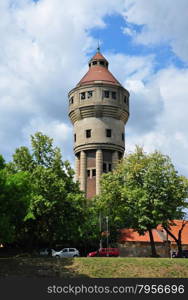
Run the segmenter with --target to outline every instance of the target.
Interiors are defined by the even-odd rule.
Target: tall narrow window
[[[81,92],[83,93],[80,93],[80,98],[81,100],[85,99],[85,92]]]
[[[95,177],[96,175],[96,169],[92,169],[92,177]]]
[[[70,99],[70,103],[73,104],[74,102],[74,97],[71,97]]]
[[[122,140],[124,141],[125,140],[125,136],[123,132],[122,134]]]
[[[112,99],[116,99],[116,92],[112,92]]]
[[[74,142],[76,142],[76,134],[74,134]]]
[[[111,137],[112,130],[110,129],[106,129],[106,137]]]
[[[124,103],[128,104],[127,103],[127,96],[124,96]]]
[[[106,173],[107,171],[107,164],[105,163],[103,163],[103,172]]]
[[[111,172],[112,170],[112,166],[110,162],[108,166],[108,171]]]
[[[87,177],[90,177],[90,170],[87,170]]]
[[[91,136],[91,129],[87,129],[89,130],[86,130],[86,138],[90,138]]]
[[[109,98],[109,91],[105,90],[104,93],[104,98]]]
[[[87,98],[91,98],[93,95],[93,91],[88,91],[87,94]]]

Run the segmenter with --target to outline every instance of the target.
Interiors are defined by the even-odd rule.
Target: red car
[[[119,249],[117,248],[100,248],[99,250],[92,252],[88,253],[88,255],[86,256],[91,257],[118,257],[119,255]]]

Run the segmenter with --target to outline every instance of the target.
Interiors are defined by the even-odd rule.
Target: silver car
[[[52,255],[53,257],[62,258],[77,257],[81,256],[80,255],[79,252],[76,248],[65,248],[60,251],[58,251],[52,250]]]

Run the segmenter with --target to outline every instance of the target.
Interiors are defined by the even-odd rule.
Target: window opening
[[[112,92],[112,99],[116,99],[116,92]]]
[[[85,92],[82,92],[80,95],[81,100],[85,99]]]
[[[111,129],[106,129],[106,137],[111,137],[111,131],[112,133]]]
[[[91,98],[93,95],[93,91],[88,91],[87,94],[87,98]]]
[[[109,91],[105,90],[107,91],[104,91],[104,96],[105,98],[109,98]]]
[[[91,129],[87,129],[89,130],[86,130],[86,138],[90,138],[91,136]]]

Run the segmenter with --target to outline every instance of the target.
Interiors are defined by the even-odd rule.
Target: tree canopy
[[[80,190],[78,184],[74,182],[74,172],[68,161],[63,161],[61,155],[60,149],[53,146],[53,140],[47,136],[37,131],[35,135],[31,136],[31,151],[26,147],[21,147],[17,149],[13,155],[13,161],[7,165],[7,172],[10,181],[11,175],[15,178],[22,177],[27,175],[23,194],[27,195],[26,188],[30,187],[29,201],[27,198],[27,209],[24,216],[24,221],[16,237],[17,242],[26,244],[30,247],[40,244],[44,244],[51,245],[57,242],[62,243],[75,243],[80,237],[85,216],[85,198],[83,194]],[[21,201],[21,197],[18,195],[19,201]]]
[[[169,157],[164,155],[157,151],[153,153],[149,154],[144,153],[143,149],[137,146],[135,152],[130,154],[127,154],[124,159],[120,162],[115,171],[104,175],[101,182],[102,188],[101,194],[98,198],[98,207],[106,214],[110,216],[111,223],[116,225],[118,227],[131,227],[140,234],[144,234],[148,230],[150,235],[152,255],[156,257],[156,252],[152,234],[152,230],[160,224],[168,227],[171,221],[176,218],[182,218],[184,214],[183,210],[187,205],[186,198],[188,194],[188,182],[186,178],[182,176],[179,176]]]

